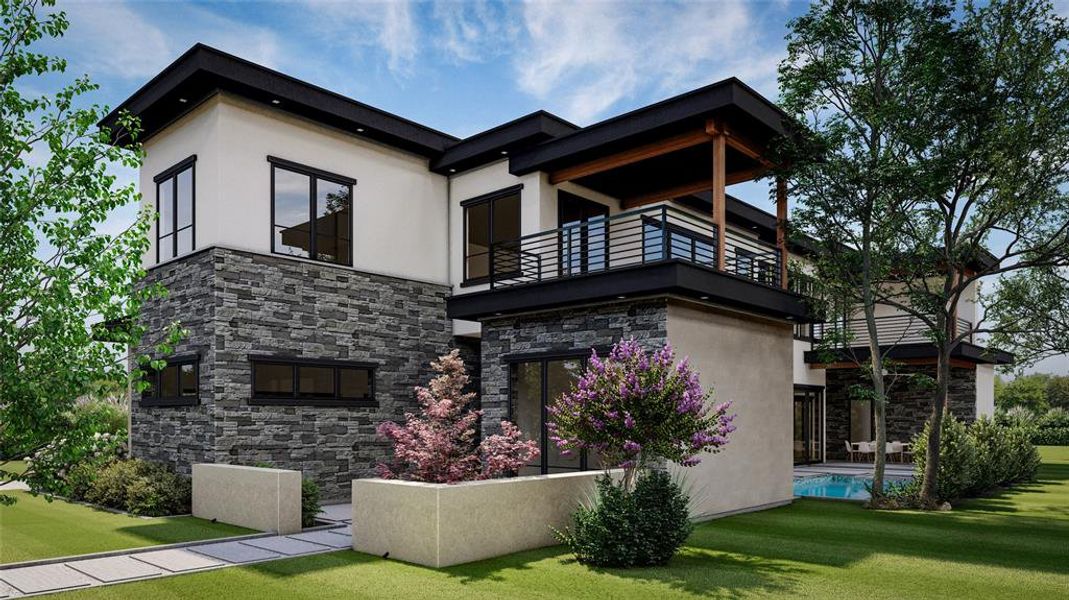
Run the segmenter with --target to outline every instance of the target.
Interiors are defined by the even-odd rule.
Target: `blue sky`
[[[47,48],[69,60],[68,75],[87,74],[102,87],[90,99],[102,105],[116,106],[196,42],[202,42],[462,138],[541,108],[582,126],[730,76],[736,76],[773,100],[777,98],[776,67],[785,54],[786,23],[806,10],[808,3],[788,0],[724,0],[677,2],[631,1],[393,2],[310,0],[271,2],[70,1],[58,0],[72,23],[65,37]],[[120,230],[133,218],[134,208],[118,213],[105,229]],[[764,202],[762,189],[743,188],[732,191],[755,204]],[[1063,357],[1042,364],[1040,369],[1069,372],[1069,358]],[[1056,0],[1057,11],[1069,17],[1069,0]],[[121,181],[134,181],[134,172],[121,172]]]

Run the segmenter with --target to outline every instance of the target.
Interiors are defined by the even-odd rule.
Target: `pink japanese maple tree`
[[[539,455],[538,443],[525,439],[519,428],[509,421],[500,421],[501,433],[489,436],[476,445],[476,428],[483,411],[468,408],[476,394],[463,392],[469,381],[463,360],[459,356],[459,351],[455,349],[430,364],[437,374],[426,387],[416,387],[416,394],[421,407],[421,414],[406,413],[404,425],[389,421],[382,423],[376,431],[394,444],[394,459],[392,464],[378,464],[378,472],[381,477],[439,483],[450,483],[491,478],[512,474]]]

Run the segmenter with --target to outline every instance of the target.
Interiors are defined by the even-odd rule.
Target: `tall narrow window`
[[[195,156],[191,156],[155,177],[157,196],[157,236],[156,240],[157,262],[166,260],[189,253],[195,248],[195,229],[194,225],[195,207]]]
[[[272,165],[272,252],[302,257],[330,263],[352,265],[352,217],[351,206],[352,190],[356,180],[272,157],[267,157]]]
[[[493,245],[494,273],[513,273],[520,270],[517,246],[509,242],[517,242],[520,235],[520,192],[523,186],[516,186],[467,200],[462,203],[464,210],[465,241],[464,281],[477,281],[486,279],[491,275],[490,254]]]

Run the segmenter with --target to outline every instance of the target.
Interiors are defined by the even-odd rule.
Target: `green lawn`
[[[225,598],[232,600],[284,597],[292,599],[377,598],[698,598],[748,598],[787,597],[873,599],[934,598],[1069,598],[1069,448],[1046,448],[1039,482],[987,499],[972,502],[949,513],[872,512],[846,503],[800,501],[789,507],[723,519],[698,526],[685,551],[666,568],[627,570],[594,570],[575,564],[561,548],[545,549],[438,571],[351,552],[345,552],[69,593],[69,599],[136,598]]]
[[[34,497],[26,492],[9,492],[18,499],[14,506],[0,506],[0,563],[5,563],[164,544],[253,533],[249,530],[186,516],[148,519],[116,514],[57,499],[49,503],[42,497]]]
[[[0,470],[11,473],[22,474],[26,468],[25,462],[21,460],[10,460],[6,461],[0,461]],[[0,477],[0,481],[4,478]]]

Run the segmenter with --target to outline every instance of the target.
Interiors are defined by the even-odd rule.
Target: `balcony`
[[[632,268],[637,266],[679,261],[732,274],[760,285],[781,288],[781,259],[779,248],[757,238],[727,230],[725,241],[725,265],[717,265],[718,227],[711,221],[675,207],[661,205],[594,219],[493,244],[485,254],[489,267],[489,282],[491,289],[503,288]],[[480,254],[468,258],[482,259]]]
[[[819,367],[837,364],[854,364],[868,359],[870,338],[865,319],[841,319],[836,321],[796,325],[795,338],[811,341],[811,350],[804,352],[804,362]],[[886,352],[886,357],[901,361],[929,361],[934,360],[936,350],[927,327],[920,319],[911,315],[901,314],[876,318],[876,333],[882,351]],[[952,351],[952,357],[959,366],[978,363],[995,364],[1008,364],[1013,362],[1013,356],[1005,352],[988,349],[975,343],[974,337],[970,335]],[[973,326],[972,322],[958,317],[955,323],[957,332],[970,331]],[[823,348],[816,348],[825,341],[830,342]]]
[[[643,207],[606,217],[600,217],[490,245],[486,252],[468,256],[468,260],[481,261],[488,273],[489,290],[454,296],[448,306],[453,318],[476,318],[508,312],[602,300],[666,294],[680,295],[798,321],[809,320],[802,296],[783,289],[781,252],[777,246],[755,236],[728,229],[725,235],[722,265],[717,259],[721,230],[714,222],[694,212],[666,204]]]
[[[879,317],[875,319],[877,338],[881,346],[896,346],[910,344],[924,344],[931,343],[929,328],[920,318],[907,314]],[[811,332],[809,336],[815,345],[827,338],[836,340],[839,346],[853,348],[868,347],[871,339],[865,319],[846,319],[808,325]],[[956,319],[956,332],[969,331],[973,327],[970,321],[960,318]],[[973,342],[971,334],[965,341],[969,343]]]

